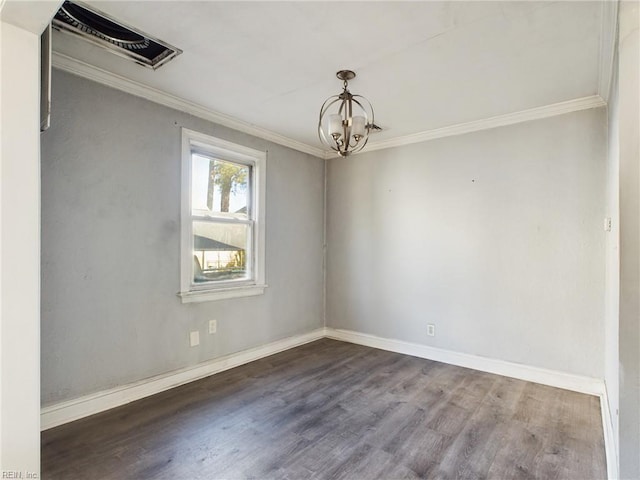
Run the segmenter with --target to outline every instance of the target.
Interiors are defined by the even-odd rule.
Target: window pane
[[[248,215],[250,171],[250,167],[245,165],[206,157],[193,152],[192,157],[192,215],[200,216],[209,215],[223,217],[247,219]]]
[[[247,255],[251,229],[249,225],[193,221],[194,242],[193,261],[193,283],[199,283],[213,281],[224,281],[250,278],[250,270]]]

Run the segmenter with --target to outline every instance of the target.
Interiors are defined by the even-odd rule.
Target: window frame
[[[181,257],[180,290],[179,295],[183,303],[202,302],[263,294],[266,287],[265,280],[265,227],[266,169],[267,153],[253,149],[182,127],[181,210]],[[252,252],[247,252],[247,257],[250,261],[247,269],[252,274],[248,279],[198,283],[193,282],[193,223],[199,219],[192,214],[192,153],[214,157],[220,160],[250,166],[250,185],[248,193],[248,221],[253,223],[252,234],[249,243]],[[216,219],[211,222],[225,223],[225,219]]]

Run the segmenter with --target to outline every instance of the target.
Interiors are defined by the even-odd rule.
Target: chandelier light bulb
[[[364,116],[359,115],[352,118],[353,123],[352,124],[352,135],[357,136],[363,137],[366,133],[366,120]]]
[[[330,114],[329,117],[329,133],[334,139],[336,134],[339,138],[342,134],[342,116],[339,114]]]

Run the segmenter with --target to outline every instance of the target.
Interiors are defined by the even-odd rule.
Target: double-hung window
[[[262,294],[266,285],[264,267],[266,153],[189,130],[182,129],[182,202],[181,225],[181,296],[183,303],[205,301]]]

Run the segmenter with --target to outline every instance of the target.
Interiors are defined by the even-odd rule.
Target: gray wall
[[[42,404],[47,405],[184,367],[323,326],[323,217],[324,161],[208,122],[62,72],[53,71],[52,127],[42,135],[42,318],[41,330]],[[267,241],[266,269],[268,288],[263,296],[183,305],[175,293],[179,290],[180,130],[182,126],[260,150],[268,150],[267,173]],[[189,348],[189,331],[200,329],[201,346]],[[218,334],[209,336],[205,328],[209,319],[218,319]]]
[[[42,403],[46,405],[153,376],[323,326],[322,242],[323,234],[323,161],[55,70],[53,81],[53,125],[42,137]],[[328,161],[327,325],[520,363],[600,378],[604,377],[605,235],[601,227],[605,211],[606,111],[597,109],[398,148]],[[180,126],[269,152],[267,186],[267,293],[262,296],[186,305],[179,302],[179,238]],[[188,332],[200,329],[201,347],[188,347]],[[218,319],[218,335],[206,334],[206,322]],[[426,323],[436,323],[436,337],[426,336]]]
[[[367,153],[348,159],[331,159],[328,166],[327,215],[327,325],[466,353],[599,378],[604,376],[604,234],[606,151],[606,109],[596,109],[398,148]],[[436,337],[426,336],[426,323],[436,324]]]

